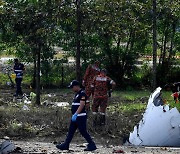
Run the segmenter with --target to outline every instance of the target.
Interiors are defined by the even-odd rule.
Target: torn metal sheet
[[[134,132],[130,133],[129,142],[134,145],[155,146],[180,146],[180,114],[176,107],[171,109],[170,110],[169,105],[163,105],[163,102],[161,98],[161,89],[159,86],[151,95],[148,101],[148,104],[145,112],[142,119],[137,126],[134,127]]]

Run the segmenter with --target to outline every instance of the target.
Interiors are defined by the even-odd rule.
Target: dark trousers
[[[21,86],[22,78],[17,78],[15,79],[16,85],[16,95],[22,95],[23,94],[22,91]]]
[[[77,128],[78,128],[80,133],[86,140],[89,144],[95,143],[92,141],[92,139],[87,131],[86,123],[87,121],[87,116],[80,116],[78,117],[77,118],[75,122],[73,122],[71,121],[69,128],[69,129],[67,137],[65,141],[65,143],[69,145],[72,139]]]

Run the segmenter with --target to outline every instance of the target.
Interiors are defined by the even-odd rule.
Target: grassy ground
[[[54,104],[56,102],[67,102],[71,103],[74,94],[70,90],[64,89],[57,89],[43,90],[41,97],[42,106],[37,107],[33,104],[27,105],[30,110],[23,110],[24,105],[23,100],[13,100],[12,94],[14,90],[10,89],[1,89],[0,104],[0,137],[7,136],[12,137],[17,139],[38,138],[49,138],[53,140],[63,140],[68,130],[71,115],[70,110],[70,106],[64,107],[55,107]],[[88,124],[88,129],[97,142],[104,144],[109,144],[109,143],[117,145],[123,143],[123,140],[127,139],[130,132],[133,128],[140,120],[145,109],[150,95],[150,91],[141,91],[115,91],[112,96],[109,100],[109,105],[107,109],[106,121],[106,125],[103,127],[93,127],[93,115],[89,111]],[[169,92],[165,92],[164,95],[167,99],[172,99]],[[23,90],[29,95],[30,90],[28,89]],[[74,140],[80,137],[78,132]]]

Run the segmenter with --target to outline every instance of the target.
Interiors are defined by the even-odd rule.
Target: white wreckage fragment
[[[151,146],[176,146],[176,147],[180,146],[180,114],[176,107],[171,109],[169,109],[169,105],[163,105],[163,102],[160,95],[161,95],[161,89],[159,86],[151,95],[148,101],[148,104],[142,119],[137,126],[134,127],[134,132],[130,133],[129,142],[134,145]]]

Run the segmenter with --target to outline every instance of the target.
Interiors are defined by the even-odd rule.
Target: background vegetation
[[[53,0],[19,0],[15,1],[11,0],[0,0],[0,54],[20,58],[26,65],[26,74],[24,80],[27,84],[37,88],[35,93],[40,94],[40,87],[59,87],[66,86],[72,79],[76,78],[81,81],[87,65],[97,60],[101,62],[101,68],[105,67],[108,71],[108,75],[115,80],[117,84],[117,88],[128,89],[136,88],[151,87],[152,79],[152,57],[148,57],[152,55],[153,48],[152,33],[153,24],[152,21],[154,13],[152,9],[152,2],[149,0],[133,0],[129,1],[125,0],[115,0],[111,1],[107,0]],[[157,86],[163,86],[167,83],[179,81],[180,71],[179,63],[180,39],[180,6],[177,0],[167,1],[157,0],[156,5],[157,41],[156,39],[158,60],[157,63]],[[37,100],[37,104],[40,104],[40,96]],[[140,66],[136,65],[140,62]],[[5,78],[3,74],[1,78]]]

